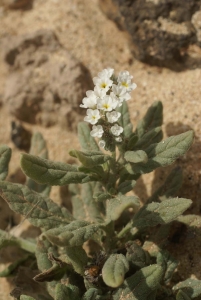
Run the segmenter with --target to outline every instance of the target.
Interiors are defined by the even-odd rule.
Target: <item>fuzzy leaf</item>
[[[157,127],[162,125],[163,119],[163,109],[162,102],[158,101],[156,102],[154,102],[150,108],[148,110],[143,119],[138,122],[136,132],[137,130],[138,137],[140,137],[140,138],[147,132]]]
[[[56,249],[49,241],[45,239],[40,237],[37,242],[36,253],[35,253],[37,260],[38,269],[43,272],[51,268],[52,267],[52,263],[50,259],[50,255],[58,256],[57,250]]]
[[[175,270],[178,265],[178,263],[176,259],[172,256],[171,256],[169,252],[165,250],[162,250],[162,251],[158,253],[157,258],[157,264],[162,266],[161,267],[163,268],[164,272],[164,276],[163,278],[166,284],[168,284],[171,279],[173,274]]]
[[[138,137],[136,133],[132,133],[129,138],[128,141],[127,146],[127,150],[133,150],[135,145],[136,145],[137,141],[138,141]]]
[[[97,183],[91,182],[90,183],[86,183],[81,186],[77,186],[77,195],[73,196],[71,200],[73,208],[73,216],[77,219],[94,222],[101,222],[103,219],[101,215],[100,205],[98,204],[96,200],[93,199],[93,194],[96,184]]]
[[[140,149],[143,150],[150,146],[152,144],[157,143],[161,141],[163,137],[163,133],[162,132],[161,127],[157,127],[150,130],[143,135],[137,142],[134,146],[132,150],[136,149]]]
[[[124,283],[121,288],[118,289],[114,294],[114,300],[124,299],[129,300],[147,300],[150,294],[157,289],[161,280],[163,273],[163,271],[161,267],[155,264],[156,265],[151,265],[141,269],[141,270],[137,272],[133,275],[125,280]]]
[[[84,151],[86,152],[75,150],[71,150],[69,153],[70,155],[79,159],[79,160],[85,167],[92,168],[99,165],[103,164],[111,158],[109,155],[106,155],[99,151]]]
[[[96,300],[98,295],[100,294],[100,290],[99,290],[95,288],[89,288],[85,294],[83,295],[82,300]]]
[[[121,113],[121,115],[119,119],[118,120],[119,125],[124,129],[123,133],[125,137],[129,137],[132,133],[132,125],[130,121],[129,110],[128,111],[128,106],[125,100],[122,104],[122,106],[116,109],[117,111]]]
[[[100,150],[95,140],[90,134],[90,129],[87,123],[85,122],[80,122],[78,125],[78,136],[80,144],[81,144],[82,150],[96,151],[100,151]]]
[[[147,163],[148,159],[146,152],[143,151],[143,150],[140,150],[136,151],[129,151],[125,152],[125,153],[124,157],[126,161],[134,163]]]
[[[83,250],[82,246],[79,246],[75,247],[65,248],[65,254],[62,254],[60,257],[61,260],[68,264],[72,265],[75,272],[83,276],[84,274],[84,269],[87,264],[88,258],[85,251]]]
[[[123,283],[125,274],[128,272],[129,268],[129,264],[127,260],[124,255],[120,254],[113,254],[107,259],[103,267],[102,272],[103,282],[104,280],[105,284],[109,286],[114,288],[119,286]]]
[[[192,227],[199,228],[201,228],[201,216],[197,215],[186,215],[182,216],[179,216],[177,219],[178,221],[183,223]]]
[[[175,291],[180,289],[185,293],[192,299],[197,297],[201,295],[201,280],[194,279],[190,278],[191,279],[188,279],[179,283],[174,286],[173,285],[173,290]]]
[[[98,230],[99,230],[99,226],[83,221],[78,221],[78,220],[72,222],[68,225],[58,228],[54,228],[47,231],[43,234],[50,242],[56,245],[70,247],[79,246],[83,245],[83,243],[89,239],[93,239],[93,237]]]
[[[11,152],[12,152],[10,148],[5,145],[1,145],[3,146],[0,146],[0,180],[4,180],[7,176],[8,172],[8,167],[10,160],[11,156]]]
[[[134,180],[129,180],[122,182],[118,187],[117,191],[122,194],[125,194],[133,189],[136,183],[136,181]]]
[[[173,198],[171,199],[167,199],[160,203],[153,202],[150,204],[143,206],[138,212],[135,216],[133,220],[133,226],[139,228],[143,228],[149,226],[154,226],[160,224],[165,224],[173,221],[187,209],[189,208],[192,203],[192,201],[188,199],[180,198]]]
[[[173,169],[165,181],[165,183],[148,199],[146,203],[156,202],[160,202],[161,196],[164,200],[165,198],[167,199],[174,196],[181,187],[182,183],[182,171],[180,167],[177,167]]]
[[[66,208],[60,207],[50,199],[46,197],[32,191],[27,187],[23,185],[6,182],[0,182],[0,194],[3,199],[7,202],[12,210],[23,215],[35,226],[46,229],[46,230],[51,228],[56,227],[67,224],[73,220],[73,218]]]
[[[108,222],[117,220],[121,215],[127,208],[131,207],[135,208],[139,206],[140,203],[138,197],[134,196],[126,196],[119,194],[114,198],[108,199],[106,203],[106,218]]]
[[[193,298],[189,298],[189,296],[181,290],[179,290],[176,296],[176,300],[190,300]]]
[[[53,162],[49,160],[27,154],[23,154],[21,158],[21,165],[22,169],[27,176],[31,178],[35,181],[41,184],[58,185],[62,186],[71,183],[80,183],[87,175],[77,170],[77,166],[72,165],[59,162]]]
[[[147,153],[148,157],[148,161],[146,164],[142,163],[134,164],[126,164],[125,167],[128,173],[131,174],[139,174],[148,173],[159,167],[163,166],[163,167],[171,164],[179,157],[186,153],[193,141],[193,131],[187,131],[187,132],[180,134],[176,136],[172,136],[165,140],[157,144],[153,144],[148,147],[145,152]]]
[[[137,243],[133,241],[130,241],[125,244],[127,251],[126,257],[129,263],[131,269],[133,267],[138,267],[142,268],[150,264],[150,257],[148,252],[142,249]]]
[[[32,137],[31,142],[31,147],[29,152],[31,155],[35,155],[45,159],[49,158],[48,157],[48,149],[47,151],[46,143],[41,133],[37,132],[35,132]],[[50,186],[46,185],[42,185],[38,184],[30,178],[28,178],[26,183],[29,188],[37,192],[47,196],[49,195],[51,188]]]
[[[41,273],[36,275],[33,279],[37,282],[46,282],[60,280],[64,275],[69,267],[70,266],[68,266],[64,264],[63,265],[54,264],[51,268],[46,270]]]
[[[56,286],[55,295],[55,300],[80,300],[79,293],[79,288],[76,286],[70,284],[66,285],[58,283]]]

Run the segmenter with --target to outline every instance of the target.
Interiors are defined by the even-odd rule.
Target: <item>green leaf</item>
[[[117,220],[121,215],[127,208],[131,207],[135,208],[139,206],[140,202],[139,203],[139,198],[135,196],[126,196],[119,194],[114,198],[108,199],[106,203],[106,218],[108,222]]]
[[[148,161],[146,164],[142,163],[134,164],[126,164],[125,167],[128,173],[131,174],[139,174],[148,173],[159,167],[163,166],[164,167],[171,164],[179,157],[186,153],[193,141],[193,131],[188,131],[186,132],[176,136],[172,136],[165,140],[157,144],[153,144],[148,147],[145,152],[147,153],[148,157]]]
[[[189,208],[192,203],[192,201],[188,199],[180,198],[173,198],[171,199],[167,199],[160,203],[153,202],[150,204],[143,206],[138,212],[135,216],[133,220],[133,226],[138,228],[142,228],[150,226],[154,226],[160,224],[166,224],[171,222],[177,218],[180,215],[187,209]]]
[[[65,254],[62,254],[60,257],[61,260],[68,264],[72,265],[75,272],[83,276],[84,274],[85,266],[87,265],[88,259],[86,253],[82,247],[83,246],[79,246],[75,247],[65,248]]]
[[[35,181],[41,184],[58,185],[62,186],[71,183],[80,183],[87,175],[77,170],[78,167],[72,165],[59,162],[53,162],[49,160],[27,154],[23,154],[21,158],[21,165],[22,169],[27,176],[31,178]]]
[[[179,290],[180,289],[185,293],[192,299],[197,297],[201,295],[201,280],[194,279],[190,278],[191,279],[188,279],[179,283],[174,286],[173,287],[173,291]]]
[[[53,256],[51,255],[57,256],[58,254],[56,248],[46,239],[40,236],[38,240],[37,241],[36,253],[35,253],[37,260],[38,269],[43,272],[51,268],[52,267],[52,263],[50,259],[50,255]]]
[[[137,272],[133,275],[125,280],[124,283],[121,288],[118,289],[114,294],[114,300],[124,299],[129,300],[143,300],[148,299],[149,295],[159,287],[159,284],[162,278],[163,273],[163,269],[159,266],[155,264],[156,265],[151,265],[141,269],[141,270]]]
[[[134,180],[129,180],[122,182],[118,187],[117,191],[122,194],[125,194],[133,189],[136,184],[136,181]]]
[[[116,109],[117,111],[121,113],[121,115],[119,119],[118,120],[119,125],[124,128],[123,135],[126,137],[130,137],[130,136],[132,133],[132,127],[133,127],[130,121],[129,110],[128,111],[128,106],[125,100],[122,104],[122,106]]]
[[[88,168],[92,168],[99,165],[103,164],[111,158],[109,155],[106,155],[99,151],[84,151],[86,152],[75,150],[71,150],[69,153],[70,155],[79,159],[79,160],[83,165],[84,166]]]
[[[31,142],[31,147],[29,152],[31,155],[35,155],[45,159],[49,158],[48,157],[48,151],[46,145],[46,143],[41,133],[37,132],[35,132],[32,137]],[[30,178],[28,178],[26,183],[29,188],[37,192],[47,196],[49,195],[51,188],[50,186],[46,185],[42,185],[38,184]]]
[[[133,241],[130,241],[125,244],[125,246],[127,251],[126,256],[128,263],[129,261],[130,268],[135,267],[143,268],[144,267],[150,264],[150,257],[148,252],[142,249],[142,247],[137,244],[137,243]]]
[[[85,294],[83,295],[82,300],[94,300],[98,299],[97,296],[100,295],[100,290],[99,290],[95,288],[89,288]]]
[[[2,198],[6,201],[12,210],[23,215],[35,226],[46,229],[46,230],[51,228],[56,227],[67,224],[73,220],[73,218],[66,208],[60,207],[50,199],[29,189],[29,188],[23,185],[6,182],[0,182],[0,194]]]
[[[76,286],[70,284],[66,285],[58,283],[56,286],[55,295],[55,300],[80,300],[79,293],[79,288]]]
[[[7,176],[8,172],[8,167],[10,160],[11,156],[11,152],[12,152],[10,148],[5,145],[1,145],[3,146],[0,146],[0,180],[4,180]]]
[[[84,221],[78,221],[78,220],[72,222],[68,225],[58,228],[54,228],[49,230],[42,234],[50,241],[50,242],[58,246],[62,246],[71,247],[84,245],[82,244],[89,239],[94,239],[94,235],[96,234],[100,227],[94,224],[89,224],[88,222]]]
[[[168,284],[171,279],[174,272],[178,265],[178,261],[172,256],[171,256],[169,252],[165,250],[162,250],[162,251],[158,253],[157,258],[157,264],[162,266],[161,267],[163,268],[164,272],[164,276],[163,278],[166,284]]]
[[[127,260],[124,255],[120,254],[113,254],[107,259],[103,267],[102,272],[103,282],[104,280],[105,284],[109,286],[114,288],[119,286],[123,283],[125,274],[128,272],[129,268],[129,264]]]
[[[86,183],[81,186],[77,186],[77,195],[73,196],[71,200],[73,208],[73,216],[77,219],[93,222],[99,222],[103,221],[103,218],[101,214],[101,211],[99,203],[94,199],[93,198],[93,194],[96,184],[97,183],[91,182],[90,183]]]
[[[136,133],[132,133],[129,137],[127,145],[127,150],[133,150],[133,149],[136,144],[138,140],[138,135],[137,137]]]
[[[20,300],[36,300],[36,299],[30,296],[26,295],[21,295],[20,298]]]
[[[90,135],[90,131],[91,131],[87,123],[85,122],[80,122],[78,125],[78,138],[82,148],[82,150],[96,151],[100,151],[100,150],[94,138]]]
[[[150,107],[142,120],[138,122],[136,131],[138,135],[139,139],[140,138],[147,132],[157,127],[162,125],[163,119],[163,109],[162,102],[158,101],[156,102],[154,102],[151,107]]]
[[[17,238],[13,236],[7,232],[4,231],[0,229],[0,249],[1,249],[8,246],[15,246],[19,247],[24,250],[29,252],[34,253],[35,251],[36,246],[35,243],[29,241],[22,238]]]
[[[125,152],[125,153],[124,157],[126,161],[134,163],[147,163],[148,159],[146,152],[143,151],[143,150],[140,150],[136,151],[129,151]]]
[[[190,300],[193,298],[189,298],[189,296],[181,290],[179,290],[176,296],[176,300]]]
[[[136,149],[140,149],[143,150],[150,146],[152,144],[157,143],[161,141],[163,137],[163,134],[160,126],[155,128],[154,128],[145,133],[137,142],[134,146],[132,150]]]
[[[163,199],[167,199],[176,195],[177,191],[181,188],[183,176],[182,178],[182,171],[180,167],[177,167],[173,169],[167,178],[162,186],[148,199],[146,203],[156,202],[160,202],[162,198]]]
[[[179,216],[177,219],[178,221],[183,223],[192,227],[199,228],[201,228],[201,216],[197,215],[186,215],[182,216]]]
[[[31,254],[27,255],[17,260],[13,263],[8,266],[7,268],[0,272],[0,277],[9,277],[14,275],[13,273],[17,270],[19,266],[20,266],[32,256],[29,255]]]

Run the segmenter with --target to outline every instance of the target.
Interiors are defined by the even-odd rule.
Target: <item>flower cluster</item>
[[[108,131],[108,125],[105,124],[111,124],[109,127],[109,131],[112,135],[117,143],[122,141],[121,135],[123,131],[122,127],[118,125],[118,120],[122,114],[116,110],[116,109],[122,105],[123,101],[127,101],[131,98],[130,94],[132,90],[136,89],[136,84],[132,82],[133,75],[132,77],[128,71],[124,71],[120,72],[117,78],[114,75],[114,69],[108,68],[99,73],[98,72],[98,76],[93,78],[93,80],[95,87],[93,91],[87,91],[86,96],[82,101],[81,107],[87,109],[87,116],[83,119],[93,125],[92,127],[91,136],[100,138],[104,138],[98,142],[101,147],[105,147],[104,134],[105,127]]]

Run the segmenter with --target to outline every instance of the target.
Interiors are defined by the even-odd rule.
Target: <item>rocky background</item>
[[[19,167],[20,152],[29,150],[31,134],[36,131],[40,131],[46,140],[49,151],[49,158],[58,161],[70,162],[68,150],[79,147],[76,132],[77,123],[84,118],[85,110],[78,108],[86,91],[92,88],[92,79],[98,72],[107,67],[113,67],[116,72],[127,70],[133,75],[138,87],[133,93],[133,98],[128,103],[133,126],[142,117],[149,106],[156,100],[162,100],[164,107],[164,131],[166,137],[193,129],[195,133],[195,141],[190,151],[176,163],[183,168],[184,184],[179,196],[190,198],[194,201],[190,213],[201,214],[201,0],[76,0],[70,1],[48,0],[0,0],[0,143],[9,145],[13,151],[8,181],[17,182],[24,182],[25,178]],[[181,281],[190,276],[201,279],[201,249],[195,235],[186,228],[180,226],[172,233],[167,246],[181,262],[178,268],[178,277]],[[10,230],[16,235],[36,237],[38,232],[25,221],[11,212],[6,204],[0,198],[0,229]],[[165,170],[158,170],[153,174],[149,174],[140,179],[134,192],[144,201],[148,195],[160,185],[172,167]],[[0,279],[0,299],[14,299],[8,295],[17,282],[10,280]],[[52,199],[67,206],[68,196],[67,188],[53,187],[51,194]],[[0,260],[0,271],[19,255],[14,248],[7,251],[1,251]]]

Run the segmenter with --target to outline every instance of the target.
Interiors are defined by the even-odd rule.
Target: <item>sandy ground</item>
[[[190,172],[198,174],[199,179],[195,182],[200,188],[201,160],[201,120],[200,116],[201,112],[201,104],[200,100],[201,90],[201,69],[188,70],[178,73],[172,71],[164,68],[151,67],[135,60],[129,50],[127,34],[118,29],[112,21],[108,20],[98,7],[98,0],[82,0],[66,1],[50,0],[48,1],[36,0],[34,2],[33,9],[27,11],[13,10],[9,10],[4,7],[0,7],[0,45],[1,57],[3,57],[2,42],[5,37],[30,33],[42,28],[51,29],[56,33],[63,46],[68,50],[89,69],[93,77],[105,67],[113,67],[117,73],[122,70],[127,70],[134,76],[134,80],[138,87],[133,93],[133,98],[128,103],[130,110],[131,119],[134,126],[138,120],[142,117],[149,106],[156,100],[162,100],[164,107],[164,131],[166,136],[184,132],[190,128],[194,129],[196,137],[194,145],[187,158],[183,160],[183,167],[191,165]],[[67,132],[56,126],[47,128],[25,124],[25,126],[33,131],[38,130],[43,134],[47,142],[50,159],[60,161],[68,161],[68,150],[78,146],[77,136],[71,132]],[[19,167],[19,161],[20,151],[16,149],[10,140],[10,127],[11,117],[8,112],[6,107],[1,107],[0,112],[0,143],[8,144],[13,150],[13,154],[10,166],[10,173],[15,172]],[[8,72],[7,66],[1,58],[0,61],[0,99],[4,92],[4,87]],[[0,295],[0,299],[12,299],[8,294],[11,289],[4,278],[1,282]],[[151,181],[154,175],[146,175],[143,180],[148,183],[146,194],[150,194],[152,188]],[[58,198],[58,189],[54,188],[52,194],[52,198]],[[196,270],[196,276],[201,280],[201,274]],[[145,197],[144,190],[141,197]]]

